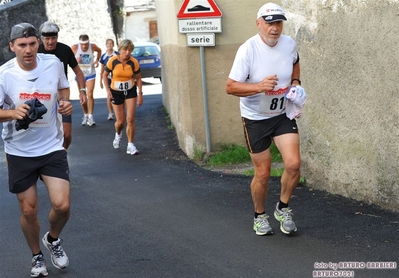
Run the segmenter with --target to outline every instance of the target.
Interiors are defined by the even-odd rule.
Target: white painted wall
[[[125,38],[130,39],[134,42],[141,41],[148,41],[150,38],[149,21],[156,21],[156,10],[150,10],[148,11],[137,11],[126,14],[125,21]]]

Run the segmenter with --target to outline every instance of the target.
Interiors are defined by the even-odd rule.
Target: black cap
[[[12,41],[16,39],[25,37],[26,38],[32,36],[38,37],[38,35],[37,31],[35,27],[29,23],[21,23],[14,25],[11,30],[10,41]]]

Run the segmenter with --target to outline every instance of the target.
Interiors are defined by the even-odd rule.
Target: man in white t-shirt
[[[37,179],[40,178],[46,186],[52,206],[49,216],[50,229],[42,239],[43,244],[50,252],[52,264],[59,269],[67,267],[70,262],[61,245],[62,240],[58,238],[70,215],[70,194],[69,171],[66,151],[63,147],[63,135],[61,114],[67,116],[71,114],[73,109],[72,105],[69,101],[69,84],[64,72],[63,65],[56,56],[48,54],[37,54],[39,45],[38,33],[34,26],[28,23],[22,23],[12,26],[9,47],[17,56],[0,67],[0,120],[3,124],[2,136],[7,160],[10,192],[15,193],[19,202],[21,211],[21,227],[33,255],[31,277],[42,277],[48,275],[44,258],[40,247],[40,226],[37,214],[38,208]],[[43,105],[47,111],[43,114]],[[39,107],[42,115],[38,116]]]
[[[253,229],[257,235],[264,235],[273,234],[265,209],[265,204],[268,188],[268,181],[270,177],[271,165],[270,145],[273,141],[281,153],[284,163],[284,172],[281,178],[281,190],[280,199],[275,208],[274,215],[279,222],[281,231],[286,234],[292,234],[296,232],[297,228],[292,218],[292,212],[288,205],[290,199],[300,179],[300,143],[297,125],[295,119],[291,120],[285,115],[285,94],[290,86],[300,85],[300,71],[299,58],[295,41],[291,37],[282,35],[283,23],[286,19],[285,14],[281,7],[273,3],[267,3],[260,8],[257,14],[256,23],[259,33],[249,39],[239,47],[226,86],[226,90],[228,94],[240,97],[240,107],[246,142],[254,167],[255,172],[251,185],[251,192],[255,212]]]

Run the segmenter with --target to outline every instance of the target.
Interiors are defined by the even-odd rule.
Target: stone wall
[[[31,23],[35,26],[39,26],[43,22],[47,20],[47,16],[45,2],[44,0],[16,0],[0,6],[0,22],[2,22],[2,27],[0,30],[0,45],[1,49],[0,56],[0,64],[2,64],[11,58],[15,56],[9,49],[9,37],[12,26],[21,22],[27,22]]]
[[[12,26],[21,22],[28,22],[39,28],[40,24],[47,20],[52,20],[60,26],[59,41],[71,46],[78,42],[79,35],[84,33],[89,35],[91,42],[96,43],[100,48],[105,49],[105,42],[107,38],[116,38],[112,23],[111,2],[108,0],[87,0],[83,1],[65,0],[61,1],[57,0],[14,0],[11,2],[0,6],[0,19],[2,23],[2,27],[0,31],[0,45],[2,48],[0,55],[0,65],[15,55],[9,51],[9,35]],[[119,36],[124,26],[119,26],[120,30],[116,30]],[[123,1],[115,2],[123,7]]]
[[[301,58],[302,80],[309,96],[304,115],[300,121],[302,146],[303,174],[310,186],[338,194],[399,211],[399,104],[397,74],[397,67],[399,60],[397,43],[399,35],[399,31],[396,27],[399,23],[398,12],[399,0],[374,1],[370,0],[355,1],[345,0],[330,0],[326,1],[308,0],[282,0],[282,4],[288,12],[286,30],[298,41]]]
[[[89,36],[91,42],[97,44],[101,49],[105,50],[105,42],[107,38],[111,38],[115,39],[116,36],[113,30],[112,20],[111,18],[112,14],[109,0],[88,0],[82,1],[66,0],[62,1],[56,0],[46,0],[47,15],[50,20],[55,22],[60,26],[59,41],[63,42],[69,45],[77,43],[79,35],[86,34]]]

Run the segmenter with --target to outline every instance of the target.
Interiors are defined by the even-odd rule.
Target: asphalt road
[[[305,187],[298,187],[291,202],[298,229],[297,235],[288,237],[279,231],[278,222],[270,217],[270,221],[275,233],[271,236],[256,236],[252,229],[253,211],[249,187],[250,177],[226,175],[202,169],[190,161],[179,148],[174,131],[168,128],[167,116],[162,109],[162,94],[144,95],[144,106],[137,109],[135,143],[141,154],[136,156],[126,155],[126,136],[122,139],[121,150],[113,150],[112,143],[114,134],[113,123],[106,120],[107,113],[104,99],[96,99],[95,114],[97,125],[93,127],[80,127],[82,113],[78,102],[74,99],[73,130],[73,141],[69,151],[72,198],[72,211],[70,219],[61,236],[64,241],[63,246],[70,259],[70,266],[62,271],[51,266],[49,253],[43,247],[50,277],[87,278],[113,277],[117,278],[146,277],[284,277],[399,277],[397,266],[399,259],[399,214],[355,201]],[[2,253],[0,261],[0,277],[14,278],[29,277],[31,255],[19,226],[19,209],[15,196],[8,192],[7,172],[3,153],[0,160],[0,174],[4,177],[0,190],[0,246]],[[48,229],[47,217],[50,205],[44,185],[39,181],[38,191],[40,202],[39,213],[43,235]],[[279,180],[271,180],[266,211],[271,215],[278,199]],[[313,272],[318,271],[332,271],[337,263],[353,262],[358,264],[347,265],[342,269],[350,272]],[[370,269],[372,262],[394,262],[389,265],[378,265],[395,269]]]

